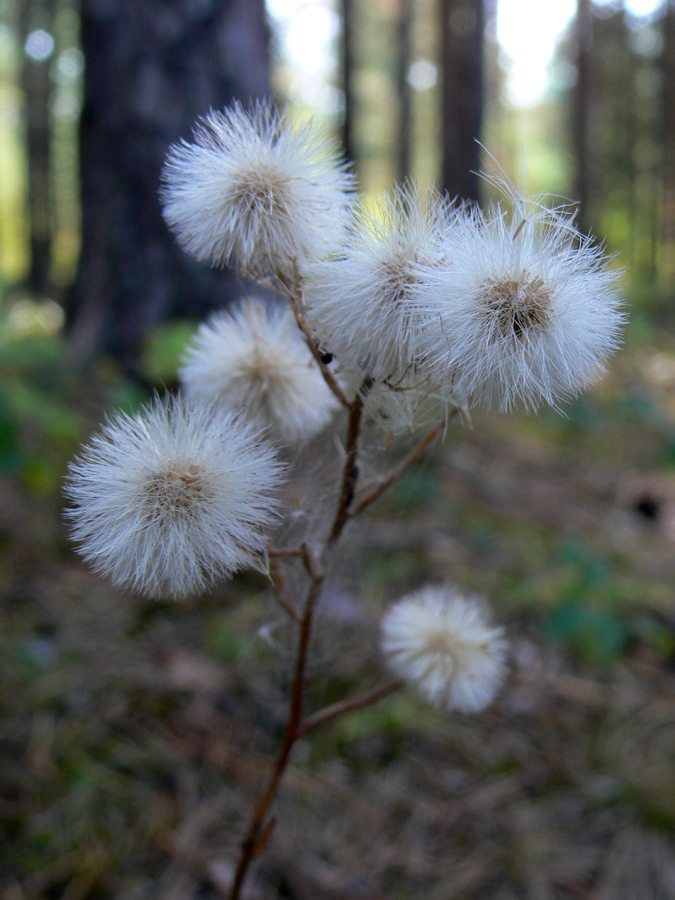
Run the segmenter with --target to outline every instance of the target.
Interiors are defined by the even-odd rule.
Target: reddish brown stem
[[[302,549],[296,548],[270,548],[267,552],[269,558],[296,557],[302,557]]]
[[[292,689],[288,719],[280,752],[265,789],[257,801],[251,821],[241,845],[241,852],[234,878],[229,900],[238,900],[247,871],[258,850],[265,844],[264,838],[267,828],[266,819],[289,760],[291,751],[300,734],[304,695],[306,667],[314,608],[321,588],[322,575],[315,575],[310,584],[303,616],[301,621],[294,680]]]
[[[302,309],[302,302],[300,298],[300,291],[297,284],[300,280],[297,276],[295,285],[282,273],[278,273],[277,277],[283,288],[296,319],[297,324],[319,368],[328,387],[344,407],[348,408],[352,405],[324,360],[316,340],[315,336],[305,318]]]
[[[358,477],[358,468],[357,463],[362,416],[365,398],[373,383],[370,378],[366,378],[351,405],[348,426],[346,447],[345,449],[346,455],[339,501],[332,529],[328,539],[328,544],[333,544],[339,537],[348,519],[350,512],[350,507],[353,501]]]
[[[300,622],[301,618],[291,599],[289,594],[287,580],[278,558],[270,557],[270,573],[272,577],[274,585],[274,593],[278,604],[289,616],[297,622]]]
[[[403,684],[401,680],[396,680],[368,694],[361,697],[341,701],[326,707],[306,719],[299,731],[299,737],[304,737],[322,725],[352,711],[364,708],[377,702],[400,688]]]
[[[459,410],[456,406],[444,419],[440,421],[424,439],[396,466],[390,471],[376,487],[361,497],[348,512],[348,517],[355,517],[377,500],[399,479],[406,473],[445,427],[449,420],[458,414]]]

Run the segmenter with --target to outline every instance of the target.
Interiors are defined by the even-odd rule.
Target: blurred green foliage
[[[65,463],[87,431],[87,421],[78,408],[72,384],[64,370],[64,343],[55,336],[36,336],[16,337],[0,327],[0,475],[17,475],[32,493],[53,493],[59,489]]]
[[[182,358],[189,343],[194,335],[197,324],[187,320],[174,320],[158,328],[152,330],[145,340],[139,361],[139,370],[152,385],[173,387],[177,382],[177,371]]]

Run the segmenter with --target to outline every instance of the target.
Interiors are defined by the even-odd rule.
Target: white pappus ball
[[[268,103],[258,103],[248,110],[236,103],[223,111],[211,111],[196,128],[193,143],[182,141],[170,149],[162,174],[164,215],[184,249],[198,259],[216,266],[233,265],[248,274],[293,276],[304,260],[328,252],[347,224],[354,181],[333,145],[313,123],[295,124],[288,113],[280,114]]]
[[[217,404],[227,409],[243,410],[270,426],[273,435],[286,443],[301,442],[316,434],[327,424],[338,406],[297,326],[293,313],[287,306],[275,305],[253,298],[246,298],[230,311],[218,313],[200,327],[179,371],[180,378],[187,396],[194,400]]]
[[[442,240],[453,227],[458,212],[449,201],[434,190],[422,197],[414,184],[406,184],[369,202],[363,201],[356,211],[353,226],[342,247],[331,256],[314,262],[306,268],[304,294],[309,318],[323,346],[335,356],[343,368],[360,372],[376,381],[397,382],[415,372],[416,354],[415,347],[419,313],[418,289],[427,272],[434,269],[445,257],[448,248]]]
[[[282,479],[283,467],[276,459],[272,446],[261,437],[257,428],[232,415],[203,406],[193,406],[180,397],[154,401],[136,415],[121,414],[95,434],[69,468],[65,492],[72,505],[66,512],[79,552],[97,572],[111,578],[114,584],[153,596],[180,597],[193,594],[247,566],[259,564],[266,547],[265,530],[276,518],[277,502],[274,495]]]
[[[561,399],[575,395],[603,371],[606,358],[618,347],[624,318],[617,281],[621,273],[608,267],[603,250],[577,231],[570,214],[518,198],[510,215],[496,207],[487,217],[478,211],[460,218],[452,236],[451,262],[428,273],[420,292],[425,311],[420,332],[420,351],[434,380],[449,387],[453,396],[467,403],[508,410],[518,404],[535,409],[542,401],[556,406]]]
[[[395,603],[385,614],[382,624],[382,647],[390,667],[397,676],[414,685],[425,699],[439,707],[469,713],[481,711],[492,702],[506,675],[505,657],[507,646],[502,629],[487,624],[481,605],[475,597],[464,597],[451,587],[427,586]]]

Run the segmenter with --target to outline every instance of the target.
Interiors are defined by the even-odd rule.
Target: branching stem
[[[355,517],[378,499],[407,472],[446,426],[449,420],[459,413],[459,408],[455,407],[447,416],[443,418],[409,454],[383,478],[376,487],[359,498],[355,504],[348,512],[348,517]]]
[[[357,463],[363,410],[365,398],[373,383],[370,378],[366,378],[362,384],[360,390],[351,405],[349,418],[345,451],[346,455],[339,501],[332,529],[328,541],[329,545],[335,543],[339,537],[350,515],[350,508],[354,498],[358,479],[358,467]]]
[[[277,601],[299,627],[294,677],[289,705],[288,717],[280,750],[265,787],[257,800],[248,828],[243,839],[229,900],[239,900],[243,884],[252,861],[268,842],[274,826],[270,811],[296,742],[322,725],[352,711],[364,708],[385,697],[401,686],[401,682],[394,681],[364,696],[348,699],[328,706],[303,720],[307,665],[314,613],[324,579],[325,564],[348,521],[376,500],[399,478],[406,472],[446,425],[447,419],[457,413],[457,409],[442,420],[408,456],[386,476],[378,486],[353,505],[359,476],[358,461],[364,404],[373,382],[367,377],[352,402],[348,400],[322,360],[314,339],[302,316],[298,289],[281,279],[300,327],[331,390],[349,410],[345,454],[339,498],[332,526],[318,557],[305,542],[299,549],[273,550],[269,551],[270,571],[274,580]],[[300,558],[310,580],[302,614],[290,599],[282,565],[287,558]]]
[[[247,871],[257,852],[261,850],[270,834],[272,826],[267,820],[269,811],[288,763],[292,748],[299,737],[304,698],[306,669],[313,614],[323,579],[322,575],[315,576],[311,580],[301,621],[294,677],[289,710],[289,714],[280,751],[263,793],[259,796],[247,831],[241,845],[241,851],[230,894],[230,900],[238,900]]]
[[[306,719],[299,732],[299,737],[304,737],[322,725],[347,713],[367,707],[377,702],[402,687],[403,681],[395,680],[366,695],[338,702],[324,708]]]

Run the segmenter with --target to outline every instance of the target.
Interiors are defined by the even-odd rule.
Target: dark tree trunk
[[[399,12],[398,31],[397,76],[399,103],[399,121],[397,155],[398,180],[402,181],[411,175],[412,165],[412,115],[411,90],[408,78],[411,62],[413,13],[412,0],[399,0],[400,4]]]
[[[340,64],[342,87],[344,98],[344,110],[342,132],[342,144],[346,157],[353,162],[357,162],[357,156],[355,142],[355,122],[356,106],[354,82],[355,66],[355,6],[356,0],[340,0],[341,29],[342,28],[340,48]]]
[[[469,200],[477,200],[479,193],[480,148],[476,142],[480,137],[483,102],[483,72],[485,11],[483,0],[440,0],[442,47],[442,168],[441,179],[442,187],[452,197],[456,196]]]
[[[593,31],[592,0],[577,0],[577,8],[575,24],[576,50],[576,82],[574,91],[573,124],[572,128],[575,166],[575,200],[580,204],[577,223],[582,231],[587,232],[589,227],[591,195],[590,188],[590,148],[589,135],[592,83],[591,67]]]
[[[244,101],[269,94],[268,37],[263,0],[83,0],[81,16],[86,69],[81,133],[82,255],[70,310],[72,355],[81,362],[104,350],[131,364],[144,332],[173,315],[198,317],[229,300],[237,286],[235,276],[196,264],[180,250],[163,221],[158,196],[160,171],[169,145],[182,137],[189,137],[195,120],[212,108],[220,108],[236,97]]]
[[[51,254],[53,233],[52,187],[50,154],[51,133],[50,120],[50,103],[52,92],[52,82],[50,77],[51,55],[47,53],[44,58],[34,58],[26,52],[23,57],[22,75],[21,79],[24,101],[25,140],[27,169],[27,201],[29,228],[30,262],[28,285],[31,290],[38,293],[49,291]],[[45,0],[41,3],[24,1],[20,11],[19,28],[20,40],[22,47],[31,33],[40,29],[50,34],[52,30],[53,12],[53,0]]]
[[[663,195],[661,217],[661,255],[660,276],[665,286],[672,290],[675,283],[675,0],[669,0],[662,25],[663,33],[663,157],[664,161],[663,178]]]

